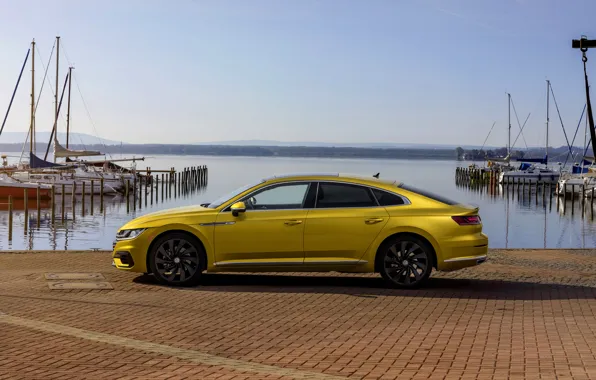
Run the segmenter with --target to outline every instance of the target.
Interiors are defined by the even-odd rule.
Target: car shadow
[[[396,289],[388,288],[381,277],[329,276],[298,276],[262,274],[212,274],[204,273],[199,286],[183,288],[170,287],[158,284],[152,275],[142,275],[135,278],[134,282],[183,290],[236,293],[249,292],[321,294],[344,294],[357,297],[374,298],[381,296],[480,299],[519,300],[582,299],[596,299],[596,287],[573,285],[549,284],[529,282],[497,280],[430,278],[428,282],[424,287],[414,290]]]

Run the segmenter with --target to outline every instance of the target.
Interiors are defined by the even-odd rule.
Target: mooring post
[[[163,202],[165,198],[164,197],[164,190],[165,186],[164,183],[164,175],[162,172],[161,177],[161,196],[162,202]]]
[[[125,191],[126,205],[127,213],[131,212],[130,211],[129,193],[130,187],[130,179],[127,179],[126,185],[125,187]]]
[[[61,185],[61,221],[64,222],[65,218],[65,185],[63,182]]]
[[[154,186],[155,184],[153,175],[151,175],[150,178],[150,204],[153,205],[154,198],[153,193]]]
[[[94,212],[94,200],[95,184],[93,179],[91,180],[90,189],[90,212],[92,216]]]
[[[575,184],[572,184],[571,202],[572,212],[573,214],[573,210],[575,202]]]
[[[13,225],[13,200],[11,195],[9,195],[8,198],[8,242],[12,241]]]
[[[132,195],[132,199],[133,211],[136,210],[136,205],[137,187],[137,180],[136,173],[133,178]]]
[[[76,204],[76,183],[77,182],[73,181],[72,188],[71,193],[72,191],[71,197],[72,195],[72,218],[73,222],[75,221],[76,217],[76,212],[75,208]]]
[[[159,174],[156,174],[155,177],[155,198],[156,204],[158,203],[159,199]]]
[[[138,193],[138,208],[141,209],[142,209],[143,191],[143,177],[139,175]]]
[[[51,224],[54,225],[55,223],[55,186],[56,185],[52,184],[51,189]]]
[[[85,206],[86,186],[86,182],[84,181],[82,181],[82,199],[81,212],[81,216],[84,217],[85,215]]]
[[[24,231],[25,235],[27,234],[28,226],[28,217],[29,213],[28,206],[28,189],[24,189]]]
[[[104,180],[103,176],[100,180],[100,213],[103,213],[104,205]]]
[[[37,203],[36,207],[37,211],[37,226],[38,230],[40,228],[41,210],[41,193],[40,195],[41,189],[39,184],[37,187],[36,199]]]

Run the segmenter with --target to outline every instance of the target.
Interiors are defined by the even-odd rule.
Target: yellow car
[[[482,232],[482,223],[476,207],[467,206],[398,182],[369,177],[337,174],[302,174],[271,177],[238,189],[210,203],[152,213],[132,220],[118,231],[113,251],[113,265],[120,270],[153,274],[159,282],[170,285],[196,285],[203,272],[322,272],[379,273],[392,286],[410,288],[418,287],[428,279],[432,270],[450,271],[480,264],[487,259],[488,239]]]

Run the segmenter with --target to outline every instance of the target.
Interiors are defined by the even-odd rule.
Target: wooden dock
[[[56,196],[56,188],[52,185],[50,200],[42,200],[40,196],[40,187],[37,188],[37,196],[33,200],[27,194],[27,189],[24,189],[24,199],[14,199],[10,196],[6,199],[0,199],[0,210],[8,212],[8,241],[12,241],[13,231],[14,211],[24,211],[23,227],[26,235],[31,221],[35,221],[36,227],[40,229],[41,219],[49,220],[51,224],[62,223],[69,219],[74,222],[79,211],[81,216],[87,215],[88,210],[92,216],[95,209],[95,205],[99,204],[99,212],[104,213],[105,196],[114,197],[101,191],[99,195],[85,192],[85,188],[94,189],[95,180],[82,181],[82,195],[76,196],[73,190],[69,201],[63,191],[61,196]],[[168,170],[153,170],[148,168],[143,172],[138,172],[133,181],[127,180],[124,193],[119,195],[124,197],[127,213],[138,210],[153,204],[163,203],[169,200],[193,195],[197,191],[205,187],[208,181],[208,171],[207,166],[196,166],[177,171],[172,168]]]

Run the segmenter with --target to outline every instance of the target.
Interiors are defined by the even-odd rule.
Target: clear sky
[[[0,0],[1,57],[0,62],[0,113],[4,114],[30,41],[35,38],[45,66],[56,35],[61,35],[62,49],[60,68],[61,86],[69,63],[74,64],[72,130],[115,140],[139,143],[185,143],[249,139],[293,141],[482,144],[493,122],[498,122],[487,144],[506,145],[507,92],[511,93],[521,121],[532,111],[525,133],[528,145],[544,145],[546,80],[550,78],[569,135],[574,133],[585,100],[580,52],[571,48],[571,40],[584,34],[596,39],[596,2],[592,0],[384,0],[235,0],[146,0],[60,1]],[[5,131],[27,131],[29,115],[30,66],[27,66]],[[55,87],[55,66],[51,67],[37,117],[37,130],[51,130],[53,102],[49,84]],[[551,109],[551,144],[557,146],[565,143],[554,105]],[[36,59],[37,90],[43,77],[42,59]],[[596,84],[596,49],[590,53],[590,69]],[[78,83],[96,129],[89,120],[77,88]],[[513,117],[513,136],[519,129]]]

